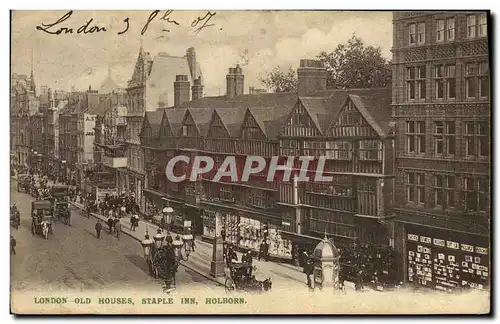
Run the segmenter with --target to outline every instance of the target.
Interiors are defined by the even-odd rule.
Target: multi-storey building
[[[227,77],[227,95],[217,97],[206,97],[164,109],[160,124],[161,110],[146,114],[141,134],[145,154],[149,202],[160,210],[168,203],[174,210],[173,225],[181,225],[184,219],[191,220],[198,233],[209,241],[224,227],[228,240],[242,247],[257,249],[267,230],[272,256],[298,261],[300,250],[313,248],[326,232],[339,245],[348,245],[358,241],[375,245],[389,246],[393,243],[391,230],[387,221],[392,216],[393,168],[393,138],[391,128],[390,89],[326,90],[326,69],[315,61],[303,60],[299,69],[299,93],[261,93],[249,95],[243,94],[244,77],[240,67],[231,68]],[[187,155],[192,159],[197,155],[210,155],[214,160],[217,169],[228,156],[235,156],[237,165],[243,166],[246,156],[262,156],[268,165],[263,171],[244,182],[213,178],[216,170],[200,176],[194,181],[171,182],[166,180],[165,169],[169,160],[176,155]],[[334,177],[333,183],[299,183],[293,179],[268,182],[266,178],[271,157],[279,155],[283,159],[301,155],[311,156],[316,164],[320,156],[326,157],[325,174]],[[190,175],[190,166],[178,162],[172,172]],[[188,86],[177,91],[190,91]],[[295,160],[291,167],[298,168]],[[178,75],[177,82],[184,78]]]
[[[491,212],[491,153],[490,149],[491,119],[488,29],[488,16],[486,12],[395,12],[393,23],[393,119],[395,123],[397,140],[396,161],[395,219],[394,223],[395,243],[400,259],[401,279],[419,285],[445,290],[477,285],[487,286],[490,274],[489,223]]]
[[[127,86],[127,168],[119,168],[118,185],[118,190],[134,196],[138,204],[143,212],[146,204],[142,194],[145,187],[144,153],[140,143],[140,134],[145,112],[155,110],[159,107],[166,107],[173,104],[178,104],[190,100],[189,90],[186,97],[174,96],[174,87],[190,87],[201,75],[200,66],[197,62],[194,48],[189,48],[184,57],[176,57],[160,52],[154,59],[148,52],[144,52],[141,46],[132,77]],[[183,75],[182,79],[174,86],[177,75]]]
[[[23,166],[28,167],[34,151],[31,151],[31,147],[30,116],[38,113],[39,103],[39,99],[36,94],[36,87],[32,67],[30,77],[24,75],[12,74],[11,79],[11,149],[13,160],[16,164]]]

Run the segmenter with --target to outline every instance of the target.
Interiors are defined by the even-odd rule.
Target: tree
[[[339,44],[332,53],[322,52],[316,58],[321,61],[327,69],[327,88],[332,89],[343,89],[364,88],[385,87],[390,85],[392,75],[390,61],[386,59],[382,56],[380,47],[366,46],[361,39],[354,35],[344,44]],[[277,92],[296,92],[298,87],[296,73],[290,66],[287,71],[282,71],[278,66],[264,78],[259,79],[264,86]]]
[[[296,72],[289,66],[287,70],[283,71],[278,66],[275,68],[263,78],[259,78],[259,80],[265,87],[274,91],[275,92],[297,92],[297,79]]]
[[[317,58],[322,61],[327,69],[327,88],[347,89],[352,88],[362,88],[385,87],[391,83],[391,73],[390,62],[382,56],[380,47],[365,46],[361,39],[353,35],[351,39],[345,44],[339,44],[335,50],[331,53],[321,52]]]

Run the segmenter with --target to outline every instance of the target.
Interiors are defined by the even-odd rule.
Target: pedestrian
[[[101,235],[102,225],[100,220],[96,223],[95,227],[96,233],[97,238],[100,239],[101,239]]]
[[[117,218],[115,221],[114,227],[115,226],[116,233],[118,240],[120,239],[121,229],[121,224],[119,219]]]
[[[192,228],[189,229],[192,236],[192,243],[191,241],[192,252],[195,252],[195,232],[194,228],[190,229]]]
[[[221,230],[220,236],[221,235],[223,242],[225,242],[226,236],[226,232],[224,228]]]
[[[304,252],[305,258],[305,262],[304,266],[303,271],[306,275],[307,281],[307,286],[311,289],[313,288],[312,285],[311,275],[313,274],[313,269],[314,269],[313,265],[313,261],[305,251]]]
[[[109,229],[109,233],[112,234],[113,222],[113,220],[110,216],[107,220],[107,222]]]
[[[266,260],[265,251],[265,241],[263,240],[260,244],[259,249],[258,260],[260,261],[261,258],[265,260]]]
[[[10,254],[16,255],[15,246],[16,248],[16,241],[15,239],[11,234],[10,239]]]

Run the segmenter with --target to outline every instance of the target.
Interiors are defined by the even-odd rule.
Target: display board
[[[489,261],[488,248],[480,246],[473,245],[468,242],[461,242],[456,239],[452,240],[447,240],[440,237],[431,237],[407,232],[406,251],[408,281],[415,284],[450,292],[457,289],[468,288],[476,288],[483,289],[489,284]]]

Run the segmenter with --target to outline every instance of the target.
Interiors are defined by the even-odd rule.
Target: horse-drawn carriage
[[[266,278],[263,282],[256,279],[254,274],[251,274],[256,271],[256,267],[255,267],[248,263],[234,262],[229,268],[230,275],[226,277],[225,284],[225,288],[227,292],[236,291],[234,290],[244,291],[261,292],[270,290],[272,286],[271,278]]]
[[[163,278],[169,280],[169,279],[173,280],[178,267],[177,257],[172,246],[164,246],[154,251],[151,261],[152,271],[155,278]]]
[[[32,176],[29,174],[19,174],[17,180],[17,191],[19,192],[23,191],[27,193],[29,192],[31,185],[32,180]]]
[[[55,185],[52,187],[51,198],[53,206],[53,212],[54,218],[58,220],[58,221],[62,220],[66,224],[71,226],[71,214],[69,208],[69,193],[70,187],[65,185]]]
[[[48,239],[48,235],[53,233],[52,218],[53,220],[53,207],[51,201],[33,201],[31,214],[32,220],[31,231],[33,235],[38,234],[42,235],[46,239]]]

